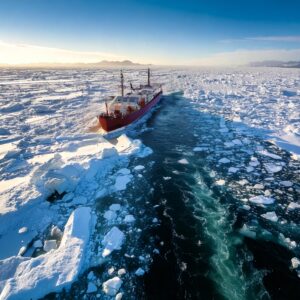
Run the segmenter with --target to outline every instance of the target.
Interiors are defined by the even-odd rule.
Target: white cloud
[[[17,44],[7,43],[0,40],[0,64],[20,64],[43,63],[78,63],[76,62],[88,63],[97,62],[103,60],[121,60],[125,58],[120,56],[109,53],[98,52],[78,51],[74,51],[56,48],[44,47],[34,45],[24,44]]]
[[[267,36],[253,37],[249,37],[245,39],[247,40],[262,41],[266,41],[283,42],[300,42],[300,36],[298,35],[294,36]]]
[[[226,52],[218,53],[211,55],[211,56],[200,59],[193,63],[198,65],[219,66],[242,65],[247,64],[250,62],[263,61],[267,60],[290,61],[300,61],[300,49],[295,49],[289,50],[281,49],[259,50],[250,50],[244,49],[246,50],[238,50],[230,52]]]
[[[248,37],[232,39],[228,39],[220,40],[221,43],[228,43],[253,41],[270,42],[281,42],[296,43],[300,42],[300,35],[292,35],[288,36],[264,36]]]

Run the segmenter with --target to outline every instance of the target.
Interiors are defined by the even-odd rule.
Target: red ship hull
[[[101,126],[105,131],[109,132],[128,125],[135,121],[141,117],[145,114],[160,101],[162,94],[161,90],[159,93],[154,96],[152,100],[148,102],[145,106],[138,110],[124,116],[117,117],[106,115],[101,115],[98,117]]]

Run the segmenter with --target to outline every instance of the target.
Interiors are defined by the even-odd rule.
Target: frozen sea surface
[[[45,296],[49,299],[99,298],[106,299],[178,299],[298,299],[300,269],[297,262],[300,257],[299,212],[300,203],[299,124],[300,70],[254,69],[153,70],[155,81],[164,83],[165,96],[156,111],[127,131],[117,140],[109,142],[98,134],[87,133],[87,127],[95,123],[95,116],[103,106],[103,97],[118,92],[118,71],[106,70],[1,70],[0,75],[0,179],[0,241],[1,245],[0,256],[0,296],[9,299],[27,293],[33,298]],[[76,242],[86,251],[85,259],[64,270],[72,248],[64,248],[65,244],[74,245],[73,238],[65,242],[72,215],[81,208],[90,210],[89,231]],[[43,276],[43,264],[49,265],[47,290],[42,293],[37,277]],[[135,70],[126,76],[136,84],[144,79],[142,71]],[[57,275],[60,269],[65,271],[72,270],[72,276],[58,284]],[[26,277],[27,287],[20,278],[19,274]],[[60,257],[61,264],[55,262],[55,257]]]

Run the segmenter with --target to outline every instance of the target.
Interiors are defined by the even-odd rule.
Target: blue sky
[[[27,46],[26,62],[30,61],[29,53],[31,45],[34,53],[50,51],[52,60],[55,60],[55,55],[60,55],[61,61],[68,54],[76,60],[84,60],[85,56],[90,61],[104,58],[111,59],[130,59],[135,61],[162,64],[223,64],[230,63],[264,59],[300,59],[300,0],[254,0],[250,1],[192,0],[179,1],[173,0],[117,0],[111,1],[71,0],[0,0],[0,39],[3,50],[0,54],[0,64],[4,60],[15,61],[22,62],[22,53],[21,49],[11,50],[21,44]],[[49,52],[48,56],[36,55],[41,60],[48,60]]]

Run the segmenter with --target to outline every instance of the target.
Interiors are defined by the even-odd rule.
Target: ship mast
[[[150,86],[150,68],[148,68],[148,86]]]
[[[124,94],[124,78],[122,69],[120,74],[121,80],[121,95],[123,98]]]

